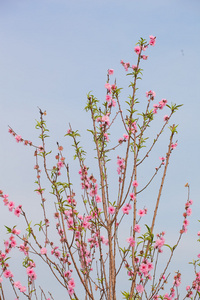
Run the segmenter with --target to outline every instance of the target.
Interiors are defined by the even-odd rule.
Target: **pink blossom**
[[[12,239],[10,245],[12,248],[15,248],[17,243],[16,242],[14,239]]]
[[[139,224],[136,224],[134,228],[134,231],[140,233],[141,228],[140,228]]]
[[[130,211],[132,208],[131,204],[129,203],[127,203],[126,206]]]
[[[155,36],[150,35],[149,38],[150,38],[149,45],[154,46],[155,46],[156,38]]]
[[[128,140],[129,136],[130,135],[124,134],[123,135],[124,139]]]
[[[108,102],[113,98],[111,96],[107,94],[106,97],[106,101]]]
[[[100,196],[98,195],[96,195],[95,199],[97,203],[102,202],[102,200]]]
[[[113,99],[111,99],[111,101],[108,106],[110,107],[111,106],[115,107],[116,105],[116,101]]]
[[[140,284],[139,283],[136,287],[136,290],[139,292],[137,293],[142,293],[144,291],[144,287]]]
[[[189,224],[189,220],[185,219],[183,222],[185,226],[188,226]]]
[[[104,133],[104,136],[107,142],[109,141],[109,138],[107,133]]]
[[[161,238],[156,240],[154,247],[155,248],[162,249],[160,248],[164,245],[165,241],[165,240],[162,236]]]
[[[137,214],[141,217],[142,217],[146,214],[145,210],[140,209]]]
[[[3,274],[5,278],[9,278],[14,276],[13,275],[10,270],[6,270],[6,272],[5,270]]]
[[[127,237],[127,242],[129,243],[131,247],[134,247],[135,245],[135,239],[134,241],[133,237],[129,237],[128,239]]]
[[[69,287],[68,292],[71,297],[74,293],[74,290],[71,288],[70,289]]]
[[[63,167],[64,167],[64,165],[62,161],[58,161],[57,165],[59,169]]]
[[[165,99],[161,99],[163,100],[159,101],[159,108],[161,109],[167,104],[167,100]]]
[[[135,70],[137,70],[137,66],[136,65],[132,65],[132,69]]]
[[[0,278],[0,282],[1,284],[3,280],[1,276]]]
[[[113,69],[109,69],[108,72],[109,75],[113,75],[114,71]]]
[[[34,268],[28,267],[26,270],[28,276],[33,280],[35,280],[37,277],[35,271],[32,269]]]
[[[122,209],[123,213],[128,215],[129,214],[129,210],[127,206],[124,206]]]
[[[108,83],[106,83],[105,86],[106,89],[110,91],[111,91],[111,85]]]
[[[152,270],[154,267],[152,263],[151,262],[147,262],[148,267],[148,271]]]
[[[44,152],[44,149],[42,145],[39,145],[38,148],[39,152]]]
[[[69,270],[65,272],[64,275],[66,277],[70,278],[71,277],[71,273],[70,270]]]
[[[68,286],[71,288],[75,288],[75,283],[73,278],[68,281]]]
[[[16,281],[15,283],[14,281],[14,286],[18,288],[22,287],[21,286],[21,285],[20,281]]]
[[[25,286],[21,286],[20,288],[20,292],[22,292],[22,293],[26,292],[26,287]]]
[[[153,114],[157,114],[157,109],[154,109],[153,112]]]
[[[165,115],[163,119],[165,120],[163,121],[168,121],[169,120],[169,116],[167,115]]]
[[[135,188],[136,187],[139,185],[137,181],[138,180],[134,180],[132,184]]]
[[[146,96],[148,99],[149,95],[152,99],[153,98],[156,96],[156,93],[153,91],[151,90],[146,92]]]
[[[148,58],[149,57],[145,55],[141,55],[141,57],[143,60],[147,60]]]
[[[144,263],[142,263],[139,268],[140,272],[145,275],[146,274],[148,273],[148,265]]]
[[[16,207],[14,211],[14,213],[18,218],[20,216],[21,212],[21,205],[17,207]]]
[[[47,253],[47,249],[45,248],[41,248],[40,252],[43,256],[44,255]]]
[[[109,116],[108,115],[104,115],[101,119],[102,122],[106,124],[104,125],[108,125],[109,126],[110,125]]]
[[[10,211],[12,211],[14,209],[15,205],[15,203],[11,201],[8,203],[9,212]]]
[[[115,208],[113,206],[109,206],[111,207],[108,207],[108,212],[113,215],[115,212]]]
[[[132,201],[136,199],[135,195],[133,194],[135,193],[130,193],[130,197]]]
[[[20,135],[16,135],[15,138],[17,142],[18,143],[22,141],[22,137]]]
[[[127,72],[130,65],[130,63],[124,63],[125,72],[126,70]]]
[[[166,158],[164,157],[160,157],[158,158],[162,161],[165,161]]]
[[[177,147],[177,143],[173,144],[171,144],[171,148],[174,149]]]
[[[12,231],[13,234],[19,235],[21,231],[16,229],[17,228],[13,228]]]
[[[141,51],[141,47],[140,46],[136,46],[134,49],[134,51],[135,51],[137,55],[139,55]]]

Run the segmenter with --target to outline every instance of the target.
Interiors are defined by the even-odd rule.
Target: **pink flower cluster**
[[[135,53],[138,55],[141,53],[142,49],[142,47],[140,46],[136,46],[134,49]]]
[[[78,250],[82,270],[87,269],[88,269],[92,261],[91,256],[91,252],[87,249],[87,245],[88,244],[84,243],[77,241],[76,243]],[[99,246],[98,242],[97,244],[95,243],[94,245],[94,242],[92,248],[96,247],[94,246],[98,247]]]
[[[175,285],[177,288],[181,283],[181,273],[177,272],[177,275],[174,276],[174,280],[173,285]]]
[[[25,241],[23,245],[22,243],[19,247],[19,251],[24,253],[25,257],[26,256],[28,255],[29,247],[28,247],[26,242]]]
[[[100,236],[101,240],[103,244],[108,245],[108,239],[104,239],[106,238],[104,236]]]
[[[194,201],[190,200],[186,202],[185,207],[185,213],[183,213],[184,220],[183,223],[183,227],[180,231],[180,233],[186,233],[187,231],[187,227],[189,224],[189,220],[186,218],[192,214],[192,209],[189,207],[194,203],[192,202]]]
[[[88,175],[88,171],[86,166],[85,166],[79,170],[79,174],[81,175],[81,179],[82,183],[81,182],[82,188],[82,189],[86,189],[86,190],[90,189],[89,195],[92,197],[94,197],[97,203],[103,202],[102,201],[101,197],[97,194],[98,192],[98,185],[94,183],[96,183],[96,179],[95,179],[92,174],[89,178]]]
[[[132,206],[131,208],[131,204],[127,203],[126,205],[122,207],[122,209],[123,213],[128,215],[129,214],[129,210],[131,210]]]
[[[7,269],[8,270],[5,270],[3,274],[5,278],[12,278],[13,276],[12,272],[11,271]]]
[[[109,75],[113,75],[114,74],[114,70],[113,69],[109,69],[108,72]]]
[[[115,213],[115,207],[111,206],[109,206],[108,209],[108,213],[112,215]]]
[[[154,46],[155,46],[156,38],[155,36],[150,35],[149,38],[150,38],[149,45]]]
[[[146,213],[147,215],[147,209],[146,208],[144,209],[139,209],[137,214],[141,217],[143,217]]]
[[[75,283],[73,278],[71,278],[68,282],[68,292],[71,297],[74,293]]]
[[[58,173],[56,174],[61,175],[61,171],[60,171],[63,166],[64,168],[64,163],[63,162],[64,158],[62,157],[60,161],[58,161],[57,166]]]
[[[171,149],[175,149],[177,147],[177,143],[173,144],[171,144]]]
[[[106,126],[109,126],[110,125],[109,114],[108,112],[107,114],[101,117],[97,117],[96,121],[100,123],[100,125],[99,126],[105,130]]]
[[[15,283],[14,281],[14,286],[20,290],[20,292],[26,292],[26,287],[21,285],[20,281],[16,281]]]
[[[134,231],[138,233],[140,233],[141,229],[139,224],[136,224],[134,227]]]
[[[35,266],[35,263],[33,262],[29,262],[29,266],[27,267],[26,272],[31,281],[36,279],[37,277],[37,276],[34,270]]]
[[[137,46],[134,48],[134,52],[135,51],[137,55],[141,54],[142,51],[146,51],[146,50],[148,47],[148,45],[144,46]],[[146,55],[142,55],[140,56],[143,60],[147,60],[148,56]]]
[[[134,180],[132,184],[134,188],[135,187],[138,187],[139,184],[138,184],[137,180]]]
[[[159,235],[158,233],[157,235],[157,239],[154,246],[155,249],[159,249],[158,250],[161,254],[162,250],[163,249],[161,249],[165,242],[165,240],[163,236],[165,235],[165,232],[163,232]]]
[[[59,256],[61,255],[59,250],[57,249],[60,247],[56,246],[51,250],[51,254],[55,256],[57,258],[61,257]]]
[[[159,101],[159,104],[154,104],[153,106],[154,108],[153,113],[156,114],[158,109],[163,109],[164,105],[165,107],[167,103],[167,100],[165,99],[161,99],[163,100]]]
[[[148,279],[151,279],[151,277],[149,273],[154,267],[153,264],[146,259],[143,259],[142,263],[140,264],[139,271],[139,275],[140,277],[145,276],[143,277],[148,277]]]
[[[88,238],[88,242],[90,243],[90,247],[91,249],[95,247],[99,247],[99,243],[98,239],[99,237],[99,233],[98,231],[94,233],[92,233],[92,237],[90,238]],[[108,239],[104,239],[106,238],[104,236],[100,236],[100,240],[102,243],[103,244],[108,245]]]
[[[162,161],[162,165],[166,164],[165,163],[166,158],[164,157],[160,157],[158,158]]]
[[[150,90],[151,91],[147,91],[146,94],[147,99],[149,96],[150,100],[154,100],[154,99],[156,95],[156,93],[154,91]]]
[[[131,67],[129,62],[125,63],[122,59],[120,62],[123,67],[124,67],[125,71],[128,71],[129,68],[132,68],[133,71],[136,71],[138,69],[136,65],[132,65]]]
[[[11,250],[11,249],[16,247],[17,244],[15,239],[13,235],[11,235],[8,241],[7,239],[4,243],[5,247],[5,252],[8,254]]]
[[[117,173],[120,175],[123,171],[125,167],[124,160],[125,159],[118,156],[117,157],[117,164],[119,167],[117,169]]]
[[[135,245],[135,241],[133,237],[132,236],[128,238],[127,237],[127,241],[131,247],[134,247]]]
[[[116,85],[114,84],[110,85],[112,84],[107,83],[106,82],[105,87],[107,90],[106,100],[108,103],[108,107],[113,107],[111,106],[115,107],[116,105],[116,103],[114,99],[113,98],[114,91],[116,90]]]
[[[133,133],[134,135],[137,131],[137,127],[136,122],[133,122],[131,126],[132,127],[127,127],[127,131]]]
[[[121,63],[125,70],[126,71],[128,71],[129,66],[130,68],[130,63],[128,62],[129,63],[124,63],[124,61],[122,60],[119,62]]]
[[[119,138],[118,142],[121,144],[122,142],[126,142],[128,140],[129,136],[127,134],[123,134],[123,138]]]
[[[186,289],[188,292],[187,297],[190,298],[192,297],[193,293],[192,289],[200,293],[200,272],[198,272],[196,273],[196,277],[195,279],[192,283],[192,287],[188,286],[187,285]]]
[[[24,142],[24,145],[28,145],[32,146],[32,142],[27,140],[24,140],[21,136],[16,134],[10,127],[9,130],[8,130],[10,134],[12,134],[14,136],[17,143],[22,142]]]
[[[15,208],[15,203],[12,201],[9,202],[8,197],[8,195],[7,194],[3,195],[3,191],[1,190],[0,190],[0,197],[4,198],[3,199],[4,205],[8,207],[8,208],[11,213],[14,209],[14,214],[18,217],[20,216],[21,212],[22,205],[20,205],[16,207]]]
[[[144,290],[144,289],[143,285],[139,284],[137,284],[136,289],[138,293],[142,293]]]
[[[133,194],[135,193],[130,193],[130,200],[133,201],[136,199],[135,195]]]

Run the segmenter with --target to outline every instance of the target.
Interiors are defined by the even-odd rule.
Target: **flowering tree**
[[[168,268],[175,250],[188,227],[188,218],[191,214],[192,201],[189,196],[189,184],[186,184],[188,193],[183,215],[183,221],[178,235],[176,244],[172,246],[165,244],[165,233],[161,231],[155,235],[154,230],[156,218],[169,163],[171,156],[177,145],[175,138],[177,131],[177,125],[169,125],[169,140],[166,154],[162,157],[151,178],[146,178],[146,184],[142,187],[139,181],[139,167],[151,154],[161,135],[169,123],[172,116],[181,105],[168,104],[166,99],[162,99],[158,104],[152,104],[155,98],[155,92],[151,90],[146,92],[146,108],[142,112],[138,110],[139,101],[136,96],[138,79],[141,79],[142,71],[140,65],[143,60],[147,60],[148,56],[143,54],[149,46],[154,46],[156,41],[155,36],[150,36],[149,42],[141,38],[134,49],[137,56],[137,62],[135,66],[121,61],[122,66],[131,78],[130,86],[131,94],[126,102],[127,108],[126,116],[122,113],[120,98],[121,88],[109,80],[113,74],[113,69],[108,69],[106,86],[106,94],[103,106],[99,108],[99,102],[92,94],[88,94],[85,110],[91,114],[92,127],[90,131],[92,135],[96,153],[96,160],[98,164],[98,174],[94,175],[86,164],[86,153],[79,144],[79,133],[70,127],[65,135],[72,138],[75,151],[75,157],[78,161],[80,166],[79,172],[82,195],[78,200],[70,178],[71,171],[64,156],[65,151],[62,146],[58,144],[58,152],[55,157],[56,162],[53,167],[49,167],[48,158],[51,153],[46,147],[46,139],[49,135],[45,119],[46,113],[39,109],[40,118],[35,127],[40,130],[41,145],[37,146],[30,141],[23,138],[9,127],[10,134],[14,136],[17,142],[34,148],[36,179],[36,191],[40,197],[43,214],[43,220],[38,222],[39,234],[35,226],[31,226],[31,221],[21,205],[15,206],[14,202],[9,200],[7,194],[0,190],[0,195],[5,206],[16,216],[24,219],[26,226],[26,232],[22,234],[16,226],[12,228],[6,226],[9,237],[4,243],[5,248],[0,251],[1,275],[0,279],[1,299],[7,299],[3,289],[5,277],[9,280],[16,298],[38,299],[40,294],[41,299],[55,299],[50,291],[44,291],[37,283],[37,271],[39,267],[33,259],[35,254],[41,259],[41,263],[46,264],[63,291],[63,296],[72,299],[99,299],[116,300],[120,290],[124,299],[179,299],[179,286],[181,282],[181,272],[176,272],[171,288],[165,287],[169,276]],[[160,174],[161,179],[154,210],[150,224],[141,227],[141,221],[147,213],[147,208],[141,207],[137,202],[139,194],[148,188],[155,176]],[[27,278],[26,286],[18,280],[17,275],[12,273],[9,259],[14,248],[24,253],[23,265]],[[147,145],[147,131],[157,115],[164,109],[168,109],[169,113],[163,116],[164,121],[155,138],[149,143],[145,153],[143,148]],[[200,295],[200,272],[196,272],[199,264],[199,259],[193,261],[195,277],[191,285],[186,287],[185,298],[197,299]],[[53,216],[48,216],[46,206],[51,204],[46,199],[48,195],[41,183],[41,169],[52,186],[50,192],[55,198],[55,214],[56,223],[54,227]],[[116,192],[114,198],[110,195],[113,188],[109,184],[108,171],[114,172],[109,161],[113,156],[116,152],[117,180],[114,187]],[[124,136],[110,142],[111,130],[115,124],[123,126]],[[159,258],[162,254],[164,246],[168,247],[170,251],[167,263],[162,267],[162,272],[158,271]],[[129,290],[123,292],[118,280],[121,273],[126,276],[130,283]],[[120,233],[120,226],[128,219],[129,226],[125,236]],[[55,229],[58,239],[53,241],[50,234]],[[124,155],[118,155],[123,148]]]

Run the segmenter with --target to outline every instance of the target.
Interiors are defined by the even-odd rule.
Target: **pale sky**
[[[85,131],[90,125],[89,115],[84,112],[87,92],[92,91],[97,98],[105,100],[105,91],[106,73],[108,68],[114,69],[114,74],[119,86],[124,87],[123,98],[128,95],[128,79],[120,63],[121,59],[132,64],[136,63],[135,45],[140,37],[149,39],[149,35],[157,36],[156,45],[148,50],[149,59],[141,64],[144,71],[143,79],[139,84],[139,96],[144,100],[146,91],[151,89],[156,92],[156,101],[166,98],[171,103],[184,104],[172,120],[178,125],[178,146],[171,160],[157,223],[159,230],[165,230],[168,241],[174,241],[179,231],[182,220],[182,214],[187,195],[184,185],[189,181],[191,188],[191,198],[194,202],[193,214],[190,218],[190,227],[182,242],[174,263],[176,267],[172,271],[182,270],[185,275],[183,286],[191,283],[192,267],[186,263],[194,259],[200,251],[200,246],[195,244],[200,226],[197,221],[200,217],[199,183],[200,123],[199,113],[200,109],[199,88],[200,77],[199,73],[200,67],[199,51],[200,47],[200,2],[196,0],[163,1],[107,0],[97,1],[39,0],[0,0],[0,109],[1,113],[0,124],[1,145],[0,149],[1,165],[0,188],[17,204],[22,204],[34,218],[34,212],[37,213],[37,196],[33,193],[35,179],[33,149],[18,145],[8,133],[8,124],[21,136],[39,145],[38,133],[35,129],[35,119],[39,119],[38,106],[47,112],[47,120],[51,135],[50,148],[56,149],[56,140],[66,147],[66,155],[72,163],[73,150],[64,136],[70,122],[74,129],[80,129],[82,145],[90,151],[89,136]],[[3,225],[9,225],[12,216],[2,204],[0,222],[2,239],[4,232]],[[153,196],[148,193],[142,203],[150,209],[151,201],[146,201]],[[145,168],[140,178],[145,181]],[[61,299],[62,293],[58,297],[55,293],[55,299]],[[155,153],[159,156],[163,155],[159,150]],[[92,166],[92,161],[90,157],[87,162]],[[146,168],[154,167],[152,162]],[[14,224],[20,220],[13,220]],[[117,167],[114,161],[113,168]],[[77,177],[76,173],[71,175]]]

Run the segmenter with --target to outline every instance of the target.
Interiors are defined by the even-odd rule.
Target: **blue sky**
[[[199,76],[200,64],[199,54],[200,44],[200,4],[198,0],[166,1],[104,0],[100,1],[34,0],[0,0],[0,108],[1,114],[0,123],[1,145],[0,149],[1,163],[1,189],[10,195],[10,200],[21,203],[29,210],[30,204],[38,198],[32,193],[34,189],[34,161],[32,149],[17,145],[7,132],[9,125],[24,137],[38,143],[35,127],[35,119],[39,118],[37,106],[47,111],[47,120],[52,138],[48,146],[56,149],[55,140],[67,145],[69,161],[73,153],[63,136],[67,132],[69,121],[74,128],[80,129],[82,136],[82,144],[90,151],[86,130],[90,125],[90,118],[84,111],[87,93],[92,90],[98,98],[104,100],[107,68],[113,68],[119,86],[124,87],[123,98],[128,95],[128,80],[119,60],[129,61],[132,65],[137,61],[133,48],[140,37],[148,38],[154,34],[157,38],[156,46],[148,50],[149,59],[141,64],[144,70],[143,80],[139,84],[139,96],[144,99],[145,92],[151,89],[156,92],[156,102],[165,97],[171,103],[184,104],[173,120],[179,124],[178,146],[171,161],[157,226],[169,231],[168,238],[173,240],[178,231],[186,196],[185,183],[189,182],[191,186],[191,197],[194,201],[194,213],[191,219],[191,226],[182,244],[177,260],[190,272],[185,260],[193,259],[199,250],[198,246],[190,247],[196,239],[196,232],[200,230],[198,220],[199,216],[199,176],[200,126]],[[3,213],[7,210],[2,206],[2,217],[0,224],[4,225],[10,215]],[[30,213],[38,211],[33,207]],[[183,282],[189,281],[189,276]],[[153,167],[153,163],[146,167]]]

